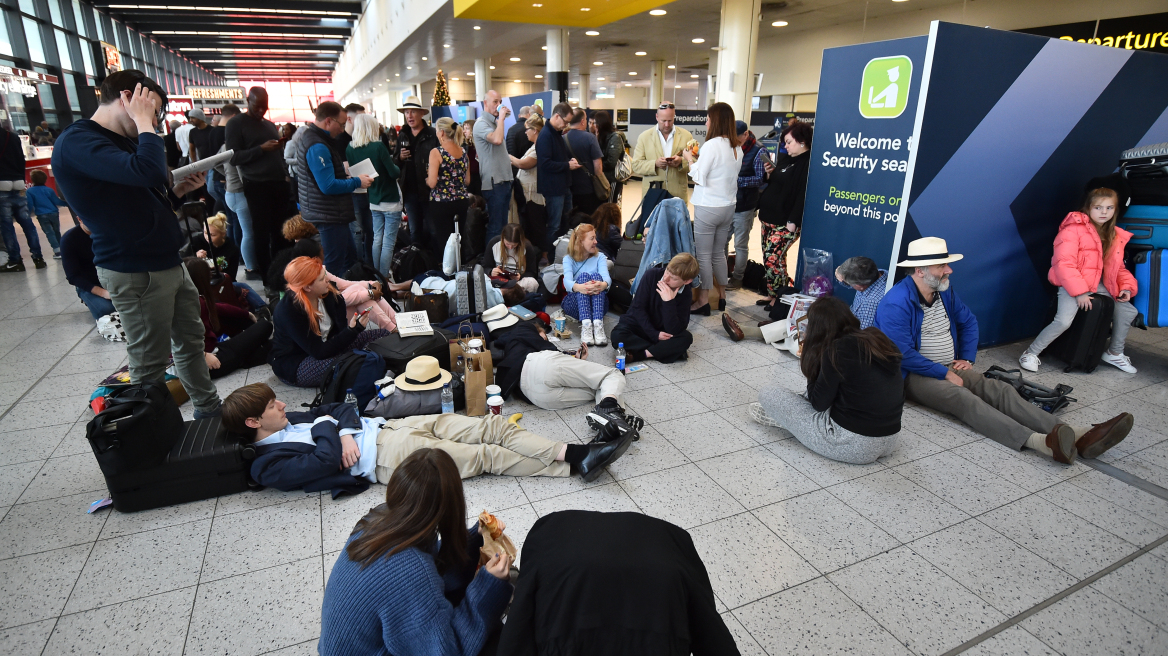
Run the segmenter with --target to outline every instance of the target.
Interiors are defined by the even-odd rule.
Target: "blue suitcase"
[[[1164,327],[1168,325],[1168,288],[1160,284],[1166,272],[1162,267],[1164,249],[1157,249],[1137,254],[1134,259],[1135,263],[1134,273],[1138,286],[1137,294],[1132,299],[1132,303],[1140,313],[1145,327]],[[1138,317],[1135,325],[1140,325]]]
[[[1118,223],[1120,227],[1132,233],[1132,237],[1129,243],[1133,245],[1145,245],[1157,249],[1168,248],[1168,205],[1133,205],[1128,207],[1122,218]]]

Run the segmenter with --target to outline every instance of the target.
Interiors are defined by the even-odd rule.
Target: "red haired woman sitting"
[[[316,387],[322,384],[324,377],[331,367],[333,359],[348,349],[360,349],[370,342],[388,335],[389,331],[381,329],[366,329],[369,319],[369,314],[355,315],[346,319],[346,301],[329,282],[323,263],[319,259],[307,257],[297,257],[288,264],[284,272],[288,290],[274,312],[275,329],[269,361],[276,376],[286,383],[300,387]]]

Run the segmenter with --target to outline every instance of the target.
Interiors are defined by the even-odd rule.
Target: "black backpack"
[[[357,398],[359,415],[376,393],[375,382],[383,377],[387,369],[385,362],[379,354],[369,351],[348,350],[336,357],[316,396],[308,407],[315,408],[321,405],[344,401],[348,389],[352,389]]]
[[[1078,399],[1067,396],[1074,389],[1064,384],[1059,384],[1053,389],[1034,382],[1025,381],[1019,369],[1008,370],[994,364],[984,373],[985,377],[1006,382],[1015,388],[1023,399],[1049,413],[1054,414]]]
[[[183,434],[184,422],[180,411],[165,383],[155,380],[148,380],[116,391],[107,398],[107,407],[87,423],[86,435],[103,474],[107,476],[115,476],[160,465]]]
[[[398,251],[392,259],[391,270],[394,280],[400,282],[409,281],[430,270],[435,270],[439,268],[439,262],[431,252],[416,245],[411,245]]]
[[[762,294],[766,294],[765,267],[761,264],[749,259],[743,275],[742,288],[750,290]],[[744,258],[747,254],[743,253]]]

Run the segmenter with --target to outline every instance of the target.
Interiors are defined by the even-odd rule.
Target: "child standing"
[[[1035,373],[1040,363],[1038,356],[1051,342],[1069,328],[1078,310],[1088,311],[1092,305],[1091,292],[1110,296],[1115,299],[1111,342],[1101,360],[1133,375],[1138,371],[1123,352],[1126,338],[1132,322],[1138,312],[1130,301],[1138,291],[1136,279],[1123,265],[1124,248],[1132,234],[1116,227],[1118,196],[1112,189],[1098,188],[1090,191],[1081,212],[1071,212],[1062,222],[1054,244],[1054,253],[1048,279],[1058,287],[1058,304],[1055,319],[1037,337],[1019,359],[1022,368]]]
[[[34,186],[26,190],[26,195],[29,209],[36,217],[54,253],[54,259],[61,259],[60,242],[61,236],[58,207],[68,207],[66,203],[59,198],[55,190],[47,186],[47,175],[44,170],[34,169],[29,176]]]

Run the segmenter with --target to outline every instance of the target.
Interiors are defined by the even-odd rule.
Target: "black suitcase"
[[[611,275],[614,281],[621,281],[629,285],[636,276],[640,266],[645,250],[645,244],[644,240],[624,238],[617,253]]]
[[[1168,143],[1161,143],[1123,151],[1120,161],[1120,171],[1131,187],[1130,205],[1168,205]]]
[[[109,476],[156,467],[162,463],[182,431],[183,421],[181,413],[166,385],[161,381],[149,380],[117,390],[107,397],[107,407],[92,418],[87,425],[87,438],[104,475]]]
[[[245,491],[251,487],[249,472],[250,463],[254,456],[254,448],[236,436],[229,435],[218,417],[184,422],[181,433],[161,465],[140,470],[105,476],[109,492],[115,509],[122,512],[133,512],[205,499]]]
[[[1114,300],[1108,295],[1092,294],[1092,308],[1087,311],[1077,311],[1071,326],[1048,347],[1047,353],[1063,361],[1066,365],[1063,372],[1069,372],[1076,368],[1085,373],[1091,373],[1098,365],[1109,342],[1114,306]]]
[[[438,360],[440,367],[449,371],[451,367],[449,341],[455,338],[455,333],[435,327],[433,335],[426,335],[403,337],[396,332],[372,342],[366,348],[381,356],[390,370],[396,373],[403,373],[409,361],[419,356],[430,355]]]

